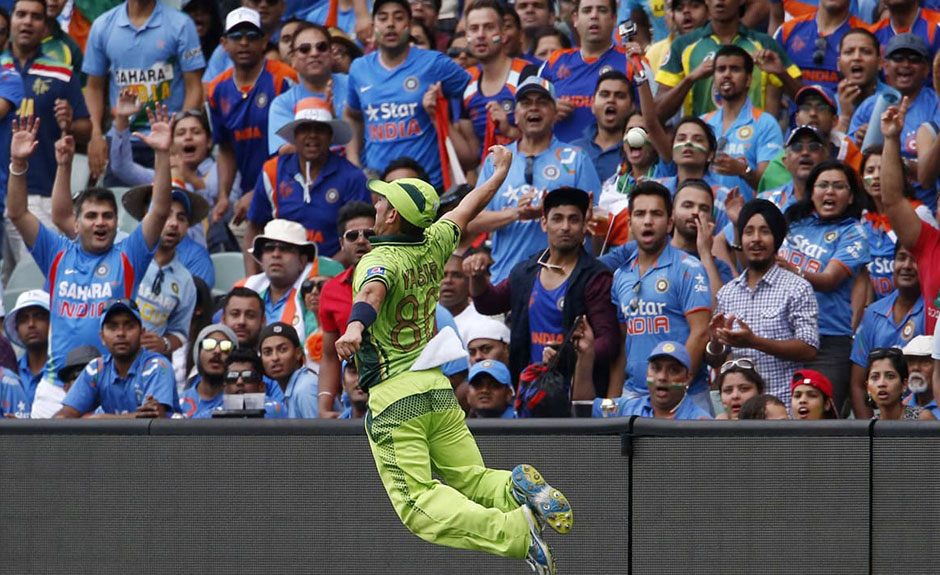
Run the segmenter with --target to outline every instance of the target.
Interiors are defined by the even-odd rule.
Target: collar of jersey
[[[710,21],[705,24],[706,25],[701,28],[702,32],[702,36],[708,36],[713,38],[717,40],[720,45],[720,40],[714,37],[714,33],[713,28]],[[739,23],[739,26],[737,32],[737,37],[747,38],[750,34],[751,30],[742,24]]]
[[[873,312],[889,319],[893,325],[893,307],[899,296],[899,293],[896,288],[895,290],[881,299],[871,305]],[[909,321],[914,319],[918,315],[923,313],[924,301],[921,295],[917,300],[902,320],[902,323],[896,327],[901,327]],[[876,304],[882,304],[878,307]]]
[[[667,242],[665,247],[655,262],[647,271],[644,277],[654,270],[665,267],[667,267],[672,264],[673,255],[669,250],[677,250],[669,243],[671,240],[671,236],[667,235]],[[627,264],[631,270],[636,268],[636,264],[639,252],[639,248],[637,245],[637,249],[628,260]]]
[[[370,239],[370,243],[374,246],[379,244],[386,245],[402,244],[405,245],[415,245],[423,243],[424,239],[424,236],[411,236],[403,234],[393,234],[391,235],[374,236]]]
[[[156,2],[153,11],[143,25],[138,31],[142,31],[146,29],[159,26],[161,22],[163,11],[161,6],[161,2]],[[117,7],[117,17],[115,23],[119,26],[125,26],[133,29],[134,27],[127,14],[126,2]]]

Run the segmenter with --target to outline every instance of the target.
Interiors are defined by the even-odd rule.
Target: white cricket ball
[[[629,146],[635,148],[641,148],[647,143],[646,132],[642,128],[634,127],[627,132],[625,139]]]

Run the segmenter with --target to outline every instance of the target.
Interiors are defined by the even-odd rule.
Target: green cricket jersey
[[[359,370],[359,385],[365,390],[391,377],[409,370],[435,332],[435,313],[444,266],[460,241],[460,228],[450,220],[442,219],[428,227],[421,239],[405,236],[384,236],[371,239],[373,250],[362,257],[356,268],[353,278],[354,298],[366,283],[379,280],[387,287],[387,293],[374,324],[364,332],[362,345],[356,357]]]
[[[675,87],[683,78],[694,70],[708,57],[713,57],[722,45],[720,39],[712,33],[712,27],[710,21],[702,27],[687,34],[680,36],[673,42],[667,59],[656,75],[656,81],[668,87]],[[753,55],[761,50],[768,49],[777,53],[787,73],[794,78],[801,77],[801,71],[791,60],[781,46],[768,35],[740,26],[733,43]],[[717,95],[713,95],[713,77],[709,76],[695,83],[687,95],[683,105],[683,114],[700,116],[716,109]],[[756,108],[764,109],[768,82],[778,87],[783,84],[775,75],[765,73],[755,64],[753,71],[749,95]]]

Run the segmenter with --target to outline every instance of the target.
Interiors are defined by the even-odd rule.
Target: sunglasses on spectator
[[[458,58],[464,55],[469,55],[469,51],[467,48],[453,47],[447,49],[447,56],[451,58]]]
[[[375,234],[374,229],[366,229],[364,230],[348,230],[344,232],[343,237],[347,242],[353,242],[357,241],[361,237],[367,239]]]
[[[730,369],[737,368],[747,370],[755,370],[755,362],[749,358],[740,358],[727,361],[723,363],[720,369],[720,373],[724,373]]]
[[[818,152],[823,148],[823,144],[813,141],[815,142],[794,142],[787,147],[797,153],[800,153],[806,150],[810,152]]]
[[[641,280],[637,280],[633,287],[631,289],[634,295],[634,296],[630,301],[628,305],[631,312],[636,312],[638,308],[639,304],[639,294],[641,290]]]
[[[262,376],[259,372],[252,370],[244,370],[240,371],[230,371],[225,374],[225,384],[236,384],[240,379],[246,383],[260,383],[262,380]]]
[[[234,346],[233,342],[229,340],[223,340],[211,338],[204,338],[200,344],[202,349],[206,351],[214,351],[217,347],[223,352],[228,352],[232,350]]]
[[[814,189],[819,190],[824,190],[831,189],[835,191],[844,191],[849,189],[849,186],[847,182],[839,181],[817,181],[814,185]]]
[[[302,283],[301,288],[301,293],[305,295],[306,294],[311,292],[315,289],[320,292],[327,281],[328,280],[323,280],[307,279]]]
[[[292,244],[274,241],[268,241],[263,244],[262,252],[267,253],[273,252],[276,248],[283,252],[299,253],[300,247]]]
[[[314,49],[318,53],[327,53],[330,49],[329,43],[325,41],[320,41],[315,43],[303,43],[297,46],[293,51],[299,52],[304,55],[309,55]]]
[[[926,62],[926,59],[921,55],[911,52],[903,52],[897,53],[897,52],[886,58],[889,60],[896,63],[905,62],[917,64]]]
[[[226,35],[226,38],[235,42],[239,42],[243,39],[246,39],[250,41],[257,41],[263,39],[264,35],[260,32],[256,30],[242,30],[238,31],[230,32]]]

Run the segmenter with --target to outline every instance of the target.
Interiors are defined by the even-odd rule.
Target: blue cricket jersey
[[[852,336],[851,323],[852,316],[851,297],[853,281],[859,270],[871,260],[868,241],[862,228],[856,219],[848,218],[832,221],[822,220],[815,213],[790,224],[789,233],[778,254],[785,260],[806,272],[822,273],[831,261],[836,261],[848,271],[849,275],[836,290],[829,292],[815,291],[819,309],[819,335]]]
[[[151,261],[156,248],[149,249],[140,226],[106,253],[94,255],[84,251],[78,240],[73,241],[50,230],[40,223],[40,228],[30,252],[46,278],[44,289],[50,293],[50,313],[49,358],[46,377],[51,382],[61,387],[62,383],[58,378],[58,369],[64,365],[68,352],[81,345],[92,344],[104,353],[108,353],[100,339],[100,317],[107,301],[113,298],[135,298],[139,283]]]
[[[212,417],[212,412],[223,409],[223,393],[219,393],[215,398],[207,400],[200,397],[197,390],[197,385],[193,385],[182,392],[179,401],[179,411],[186,419],[207,419]],[[267,395],[264,406],[266,413],[264,418],[284,418],[287,412],[282,403]]]
[[[922,124],[931,123],[935,125],[940,122],[940,100],[932,88],[924,86],[914,100],[910,102],[905,119],[901,137],[901,146],[902,158],[917,160],[916,137],[917,131]],[[863,101],[852,116],[849,129],[849,136],[853,138],[860,126],[869,124],[874,106],[879,94],[877,92]],[[915,198],[928,206],[935,206],[937,190],[935,186],[925,189],[921,187],[919,183],[914,183]]]
[[[624,49],[619,46],[613,45],[599,57],[587,59],[583,57],[579,48],[558,50],[552,54],[539,71],[540,76],[552,82],[556,93],[556,97],[568,99],[574,106],[574,110],[565,120],[555,123],[554,128],[555,137],[564,142],[572,142],[581,137],[585,126],[596,123],[592,110],[593,97],[599,76],[608,70],[617,70],[631,76],[627,68],[627,58]]]
[[[18,419],[29,419],[31,416],[31,405],[32,401],[29,391],[12,371],[4,367],[0,368],[0,417],[12,416]],[[35,388],[32,389],[34,394]]]
[[[563,324],[563,314],[565,295],[567,291],[569,278],[566,278],[562,284],[551,290],[544,288],[537,274],[529,301],[528,309],[529,327],[531,339],[530,348],[531,354],[530,363],[538,363],[542,361],[543,350],[551,344],[560,344],[564,341]]]
[[[527,61],[520,58],[513,58],[505,83],[497,93],[491,96],[484,96],[481,89],[482,77],[482,68],[479,64],[467,70],[472,76],[462,95],[460,110],[460,118],[469,120],[472,124],[474,132],[480,143],[482,156],[487,152],[481,148],[484,144],[487,122],[487,113],[486,106],[491,101],[495,101],[506,111],[509,123],[515,125],[514,114],[516,88],[524,79],[537,74],[538,69]]]
[[[601,263],[608,267],[611,271],[615,271],[629,261],[637,253],[637,243],[634,239],[624,244],[611,248],[609,252],[598,258]],[[727,283],[735,277],[734,272],[728,264],[719,258],[713,258],[720,277],[723,283]],[[696,253],[692,253],[693,257],[698,257]]]
[[[614,417],[628,417],[634,415],[647,418],[655,418],[654,412],[649,395],[633,398],[619,397],[613,398],[617,408]],[[710,420],[714,418],[700,407],[686,395],[676,408],[669,419],[678,420]],[[592,417],[598,418],[604,416],[601,406],[603,398],[595,398],[592,409]]]
[[[206,66],[194,22],[189,16],[158,1],[151,15],[139,29],[135,28],[128,16],[126,3],[121,3],[98,17],[92,24],[85,49],[82,71],[88,75],[107,77],[109,88],[109,101],[112,108],[116,105],[120,91],[126,89],[137,91],[141,102],[152,108],[156,102],[164,103],[171,113],[181,111],[185,97],[183,73],[199,71]],[[145,111],[141,110],[131,121],[131,131],[149,131],[149,122]]]
[[[817,84],[825,86],[835,93],[840,79],[837,62],[839,54],[839,46],[844,35],[853,28],[866,28],[865,23],[851,14],[834,32],[827,36],[822,36],[819,31],[815,12],[786,21],[772,36],[784,49],[794,64],[801,68],[803,85]],[[817,39],[825,40],[824,51],[817,45]],[[817,55],[821,53],[823,57],[820,62]]]
[[[301,223],[307,232],[307,239],[317,244],[320,255],[330,257],[339,251],[339,237],[336,223],[340,209],[350,201],[360,201],[371,204],[371,194],[366,186],[366,179],[362,170],[332,151],[312,184],[306,185],[297,154],[282,155],[267,160],[257,182],[247,217],[260,228],[274,217]]]
[[[168,414],[178,410],[179,404],[172,365],[165,357],[141,347],[137,357],[132,364],[125,378],[119,377],[116,371],[113,357],[110,353],[89,363],[69,390],[62,404],[71,407],[83,414],[90,413],[100,406],[105,414],[126,414],[135,412],[138,407],[143,404],[148,394],[152,395],[158,402],[166,407]]]
[[[685,316],[698,311],[711,309],[711,294],[707,274],[698,259],[667,244],[654,265],[650,266],[641,278],[637,264],[637,251],[615,272],[611,292],[612,303],[617,307],[618,321],[627,326],[626,353],[626,378],[624,390],[648,395],[646,380],[649,353],[662,341],[671,340],[685,344],[691,332]],[[690,393],[707,386],[707,374],[704,366],[692,382]]]
[[[218,143],[228,142],[233,146],[239,173],[242,179],[243,191],[248,192],[257,181],[263,165],[269,156],[267,139],[269,106],[275,98],[289,89],[297,80],[296,72],[284,63],[266,60],[263,71],[250,88],[245,92],[235,84],[232,69],[222,73],[209,85],[208,98],[214,141]]]
[[[215,270],[208,250],[187,235],[181,241],[177,246],[176,251],[176,256],[179,260],[190,272],[193,277],[197,277],[203,280],[210,289],[214,286],[215,278]]]
[[[140,311],[144,329],[160,336],[176,335],[183,343],[188,339],[190,325],[196,302],[196,289],[190,273],[176,257],[165,266],[161,266],[155,261],[151,261],[140,284],[136,301]]]
[[[315,98],[326,99],[326,94],[322,93],[310,92],[302,83],[298,83],[275,98],[271,104],[268,119],[268,155],[275,155],[280,147],[286,144],[286,140],[277,135],[277,131],[288,123],[294,120],[296,104],[304,98]],[[335,73],[331,75],[333,82],[333,101],[334,117],[342,118],[345,109],[348,91],[348,75]]]
[[[319,417],[318,392],[318,378],[316,374],[306,367],[301,367],[292,374],[284,394],[287,411],[286,418],[305,418],[314,419]]]
[[[898,292],[894,291],[868,306],[854,335],[850,358],[853,363],[865,368],[869,368],[868,355],[874,348],[903,347],[918,335],[924,335],[925,330],[924,319],[924,303],[921,296],[898,325],[894,323],[893,308],[898,298]]]
[[[701,117],[713,130],[718,140],[718,151],[737,159],[744,158],[752,169],[757,169],[759,163],[772,161],[783,150],[783,135],[775,118],[753,106],[749,98],[728,130],[723,129],[723,116],[724,108],[720,107],[713,111],[705,114]],[[711,175],[715,182],[730,189],[737,186],[747,201],[753,197],[753,191],[743,177],[722,175],[712,171]]]
[[[401,157],[410,157],[423,166],[429,175],[431,184],[438,188],[442,186],[441,164],[434,125],[422,105],[423,96],[432,83],[441,82],[444,98],[457,98],[462,94],[470,78],[469,74],[443,53],[421,49],[411,46],[404,62],[390,70],[380,62],[380,52],[374,52],[353,61],[349,74],[347,105],[350,109],[362,113],[365,133],[364,167],[381,173],[391,161]]]
[[[526,183],[527,156],[518,151],[518,141],[506,146],[514,154],[507,177],[486,207],[487,211],[497,211],[517,206],[520,198],[534,189],[539,192],[538,205],[545,192],[564,186],[571,186],[593,194],[595,206],[600,199],[601,185],[594,167],[586,153],[579,148],[568,145],[553,137],[548,148],[534,157],[532,165],[532,185]],[[526,259],[534,253],[547,247],[547,234],[541,230],[539,219],[515,222],[497,230],[491,235],[493,264],[490,271],[494,285],[507,277],[515,264]],[[479,181],[486,181],[493,173],[492,159],[488,155],[482,165]]]

